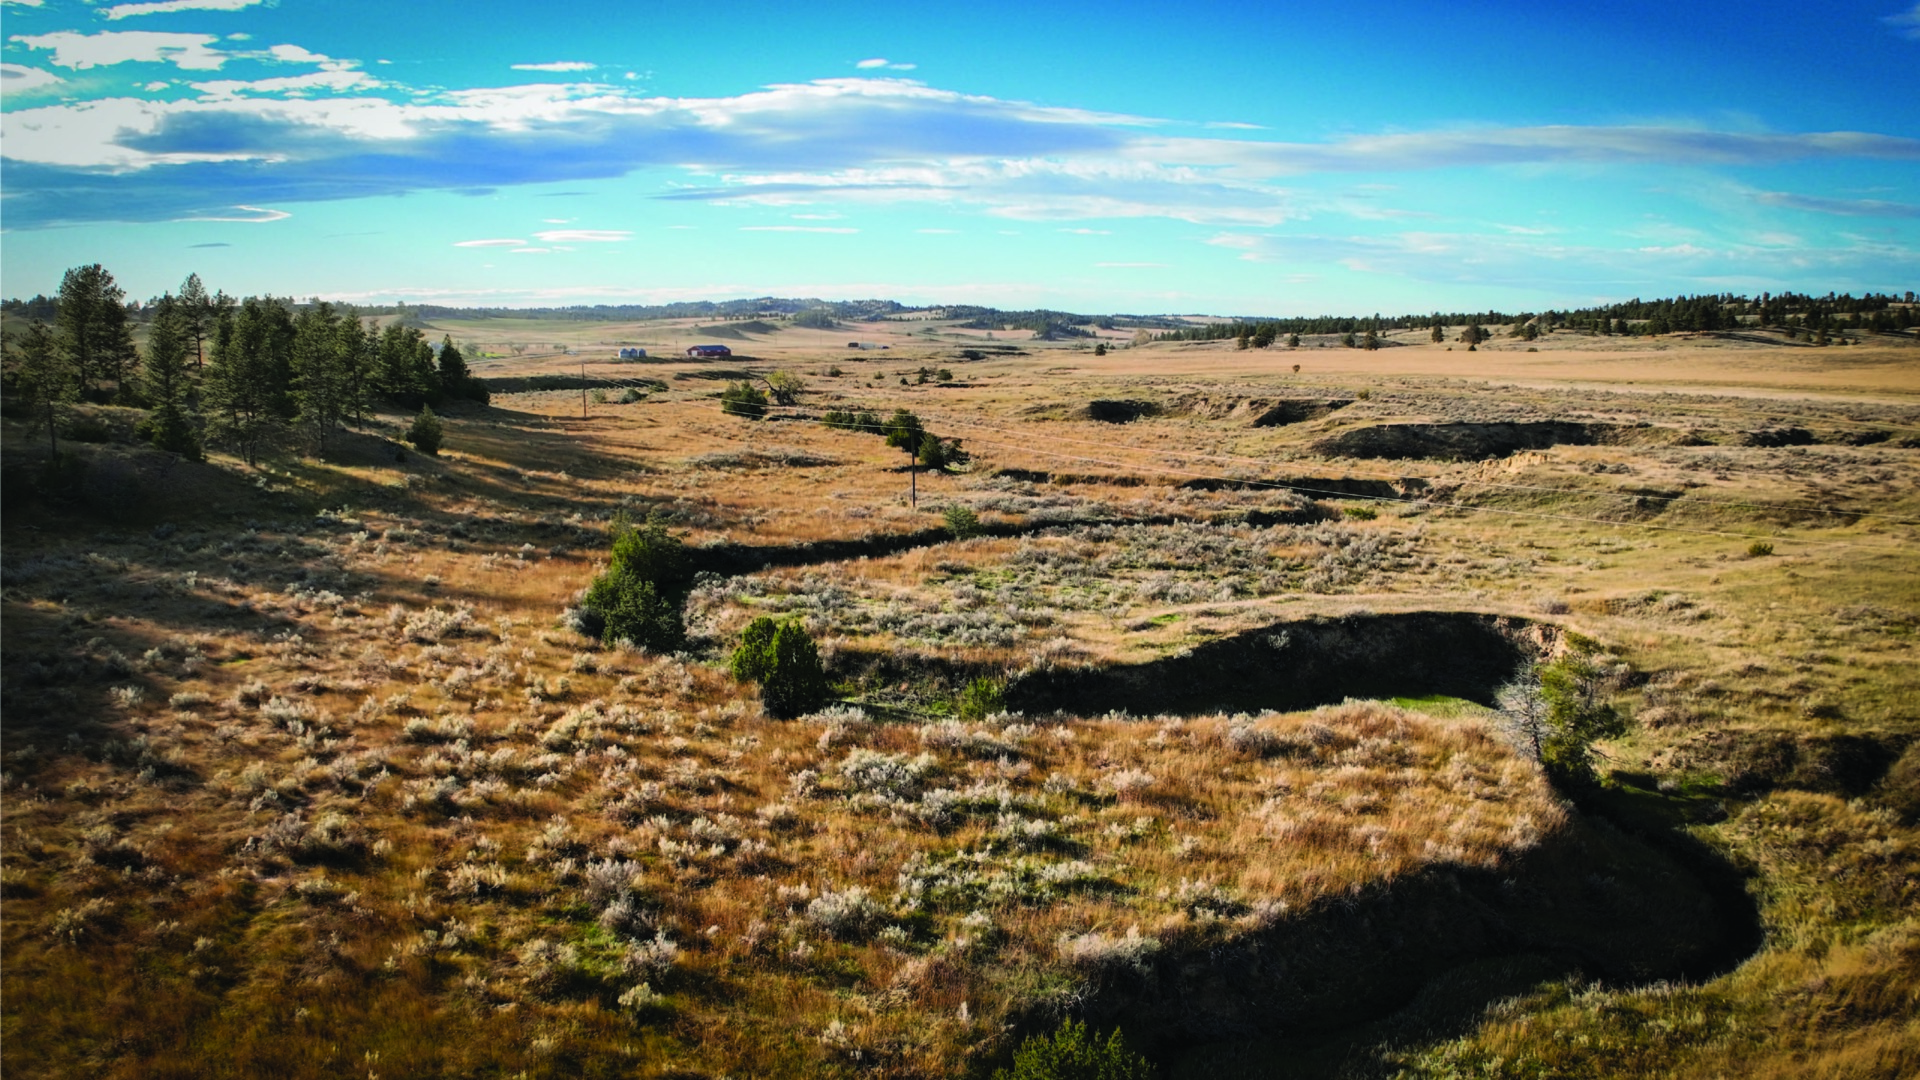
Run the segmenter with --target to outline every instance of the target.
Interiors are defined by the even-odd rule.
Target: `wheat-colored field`
[[[1057,343],[921,320],[717,335],[695,323],[438,323],[504,391],[487,407],[450,407],[439,457],[400,448],[407,416],[378,414],[315,457],[293,440],[263,464],[174,462],[132,444],[130,410],[92,409],[110,432],[58,486],[31,484],[39,434],[8,419],[4,578],[4,1061],[13,1076],[948,1076],[990,1072],[1022,1038],[1071,1016],[1122,1029],[1175,1076],[1908,1076],[1920,1070],[1919,721],[1920,349],[1892,338],[1837,348],[1711,338],[1621,342],[1566,333],[1468,351],[1393,334],[1379,351],[1134,342],[1131,332]],[[1600,747],[1600,787],[1556,791],[1487,708],[1506,649],[1590,655],[1630,733]],[[658,514],[705,572],[687,603],[688,651],[664,656],[581,637],[561,617],[606,562],[609,524]],[[760,614],[799,621],[820,645],[842,703],[798,720],[771,720],[725,664],[741,628]],[[874,435],[817,423],[825,410],[907,410],[968,452],[966,464],[929,474]],[[753,421],[721,412],[721,389],[780,369],[805,380],[798,405]],[[1005,684],[1009,713],[961,717],[957,699],[978,678]],[[711,339],[738,355],[694,363],[679,351]],[[953,536],[947,511],[970,510],[983,534]],[[621,344],[669,355],[618,362]]]

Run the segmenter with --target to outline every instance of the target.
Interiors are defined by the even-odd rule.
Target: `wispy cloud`
[[[245,205],[235,205],[231,209],[245,212],[249,216],[233,216],[229,214],[212,214],[183,217],[174,220],[186,222],[225,222],[258,224],[284,220],[293,216],[291,212]]]
[[[594,70],[599,65],[581,61],[558,61],[542,63],[523,63],[510,65],[512,70],[556,73],[568,73]]]
[[[1100,236],[1111,235],[1111,230],[1077,227],[1075,228],[1063,228],[1056,230],[1063,233],[1077,235],[1098,235]]]
[[[1097,268],[1165,268],[1168,264],[1160,262],[1098,262],[1094,264]]]
[[[157,0],[157,2],[129,3],[114,5],[101,13],[109,20],[118,20],[130,17],[194,10],[203,11],[236,11],[261,4],[265,0]]]
[[[189,249],[203,249],[226,248],[233,246],[227,242],[207,242],[188,245]]]
[[[1783,192],[1760,192],[1752,196],[1756,201],[1766,205],[1833,215],[1905,218],[1920,218],[1920,206],[1889,201],[1833,198]]]
[[[452,246],[463,248],[517,247],[524,247],[528,243],[525,239],[509,238],[491,238],[487,239],[478,239],[455,242]]]
[[[1916,4],[1913,8],[1905,12],[1885,16],[1882,21],[1893,27],[1900,35],[1911,40],[1920,40],[1920,4]]]
[[[884,69],[888,70],[907,71],[915,70],[918,64],[910,63],[894,62],[884,58],[868,58],[856,62],[855,67],[864,70]]]
[[[0,90],[9,93],[24,91],[59,84],[64,80],[48,71],[11,63],[0,63]]]
[[[631,231],[617,230],[548,230],[534,233],[535,238],[544,243],[556,244],[577,243],[611,243],[624,242],[632,237]]]
[[[821,234],[854,234],[860,232],[858,228],[849,227],[775,225],[771,226],[742,226],[739,231],[748,232],[816,233]]]

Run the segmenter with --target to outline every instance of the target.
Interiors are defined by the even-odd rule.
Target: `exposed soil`
[[[1675,443],[1685,437],[1683,432],[1649,426],[1559,421],[1491,423],[1385,424],[1354,428],[1315,442],[1312,447],[1315,453],[1356,458],[1415,458],[1449,460],[1481,460],[1502,457],[1524,450],[1540,450],[1559,445],[1639,444],[1660,442]]]
[[[1008,707],[1036,714],[1066,708],[1085,716],[1123,709],[1137,715],[1303,709],[1346,699],[1442,694],[1492,705],[1494,692],[1526,658],[1558,643],[1558,628],[1504,617],[1464,612],[1420,612],[1407,614],[1359,615],[1281,623],[1197,646],[1165,658],[1134,666],[1037,672],[1015,680],[1007,689]]]

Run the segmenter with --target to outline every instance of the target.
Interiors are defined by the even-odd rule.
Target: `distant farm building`
[[[643,348],[631,347],[623,347],[619,349],[619,354],[618,358],[621,360],[635,360],[647,358],[647,351]]]
[[[685,354],[690,358],[727,358],[732,356],[731,349],[727,346],[715,344],[708,344],[704,345],[695,345],[688,348]]]

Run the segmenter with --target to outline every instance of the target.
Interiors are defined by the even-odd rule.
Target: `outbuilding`
[[[727,346],[715,344],[693,345],[686,350],[686,355],[690,358],[727,358],[732,356],[731,349]]]

